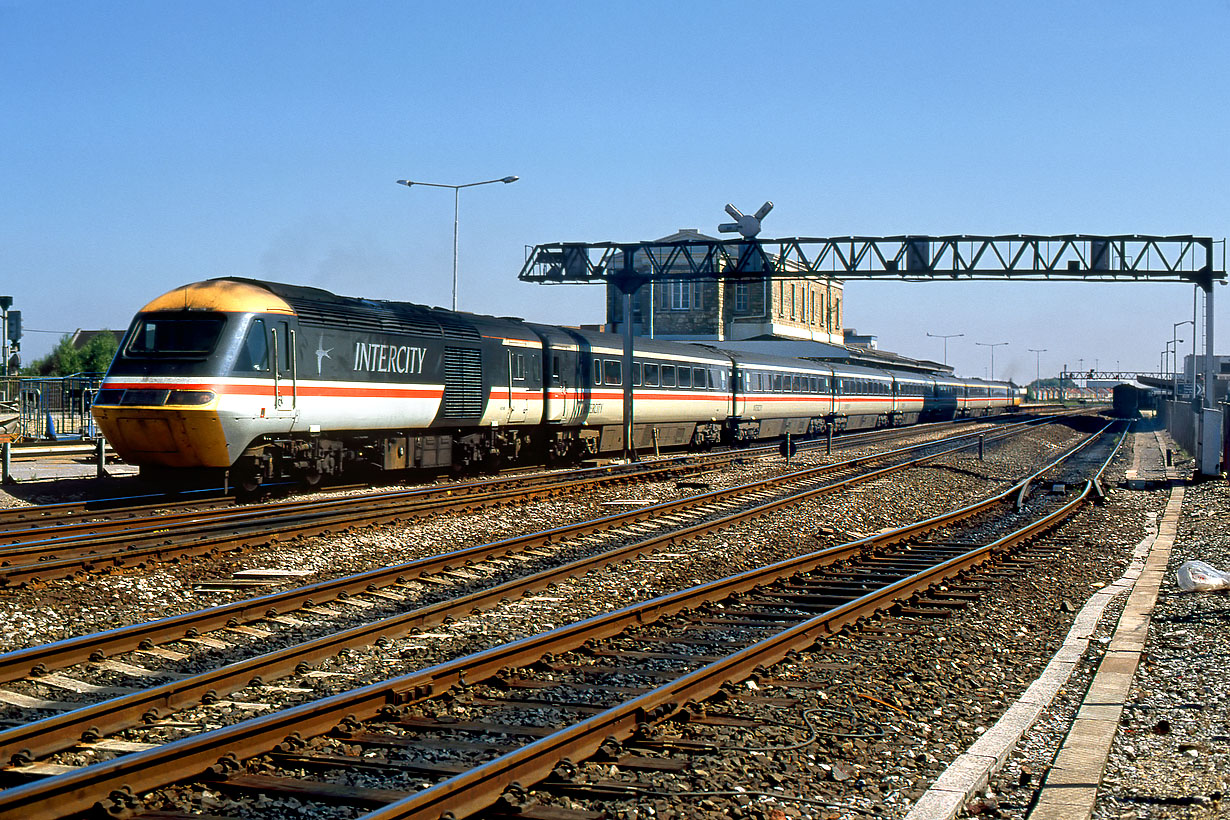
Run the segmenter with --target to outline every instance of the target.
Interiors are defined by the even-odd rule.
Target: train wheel
[[[252,465],[236,465],[231,471],[230,480],[237,496],[251,497],[257,494],[262,484],[262,477],[258,470]]]
[[[257,495],[261,487],[262,482],[259,476],[248,474],[236,476],[235,486],[237,494],[242,496],[249,497]]]

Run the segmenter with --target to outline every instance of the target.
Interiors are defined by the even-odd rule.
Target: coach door
[[[274,363],[274,410],[279,415],[293,415],[297,408],[297,367],[295,345],[295,332],[286,321],[274,322],[271,330],[272,344],[272,355]]]
[[[550,406],[550,420],[564,425],[575,423],[581,418],[583,385],[579,368],[579,356],[575,349],[561,347],[550,350],[550,387],[548,391]]]
[[[525,349],[507,350],[507,378],[508,397],[507,408],[508,414],[507,423],[521,423],[527,420],[529,408],[530,387],[527,381],[529,351]]]

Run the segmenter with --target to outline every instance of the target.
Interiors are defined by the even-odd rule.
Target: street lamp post
[[[1162,379],[1165,379],[1166,375],[1165,365],[1167,357],[1170,357],[1171,351],[1178,353],[1178,345],[1183,344],[1183,339],[1176,339],[1166,342],[1166,347],[1162,349],[1161,355],[1162,365]],[[1169,371],[1172,378],[1171,390],[1173,390],[1173,376],[1175,376],[1175,371]]]
[[[1174,345],[1173,355],[1174,357],[1174,363],[1172,367],[1172,400],[1178,402],[1177,385],[1177,355],[1178,349],[1177,344],[1181,342],[1177,337],[1177,327],[1189,324],[1194,325],[1194,320],[1185,320],[1173,324],[1173,337],[1172,341]],[[1193,371],[1195,366],[1193,357]]]
[[[1160,376],[1164,380],[1165,370],[1165,364],[1166,360],[1169,356],[1172,346],[1177,350],[1177,344],[1182,342],[1184,340],[1176,339],[1166,341],[1161,356]]]
[[[444,184],[405,180],[397,180],[397,183],[410,187],[416,185],[422,186],[454,189],[455,196],[452,290],[452,309],[456,312],[458,305],[458,236],[459,212],[459,197],[460,189],[499,182],[507,184],[517,181],[520,177],[512,175],[501,178],[457,185]]]
[[[943,355],[944,357],[943,363],[947,365],[947,342],[949,338],[963,337],[964,333],[948,334],[933,334],[927,331],[926,336],[934,338],[939,338],[943,339],[944,345],[943,349],[944,351]]]
[[[1036,356],[1036,367],[1035,384],[1040,380],[1040,353],[1049,351],[1046,349],[1027,349],[1031,352],[1035,352]]]
[[[1008,342],[992,343],[987,343],[975,342],[976,345],[990,347],[990,379],[994,381],[994,351],[995,347],[1002,346],[1009,344]]]

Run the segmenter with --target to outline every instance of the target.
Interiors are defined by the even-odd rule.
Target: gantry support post
[[[633,437],[634,427],[634,407],[633,362],[634,340],[633,313],[633,298],[644,281],[636,274],[634,266],[635,252],[631,249],[625,249],[622,253],[622,267],[616,278],[616,283],[623,296],[623,309],[624,331],[622,365],[623,406],[622,410],[623,432],[623,456],[629,462],[637,460]]]
[[[1200,424],[1198,428],[1197,450],[1199,471],[1202,476],[1215,477],[1220,475],[1220,463],[1222,451],[1222,426],[1221,411],[1216,409],[1215,400],[1214,321],[1214,305],[1213,282],[1211,278],[1200,283],[1205,295],[1206,323],[1204,351],[1204,388]]]

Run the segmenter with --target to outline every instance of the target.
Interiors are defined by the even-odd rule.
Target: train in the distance
[[[630,377],[634,392],[634,444],[639,447],[707,446],[837,430],[891,426],[1008,412],[1020,404],[1021,392],[1008,383],[727,351],[703,344],[636,339],[631,373],[623,373],[622,336],[401,303],[339,296],[320,289],[237,278],[221,278],[182,286],[153,300],[137,313],[93,402],[92,412],[109,443],[125,460],[153,471],[228,471],[232,484],[250,489],[272,478],[293,477],[311,483],[355,469],[488,469],[528,460],[567,461],[623,449],[623,382]]]

